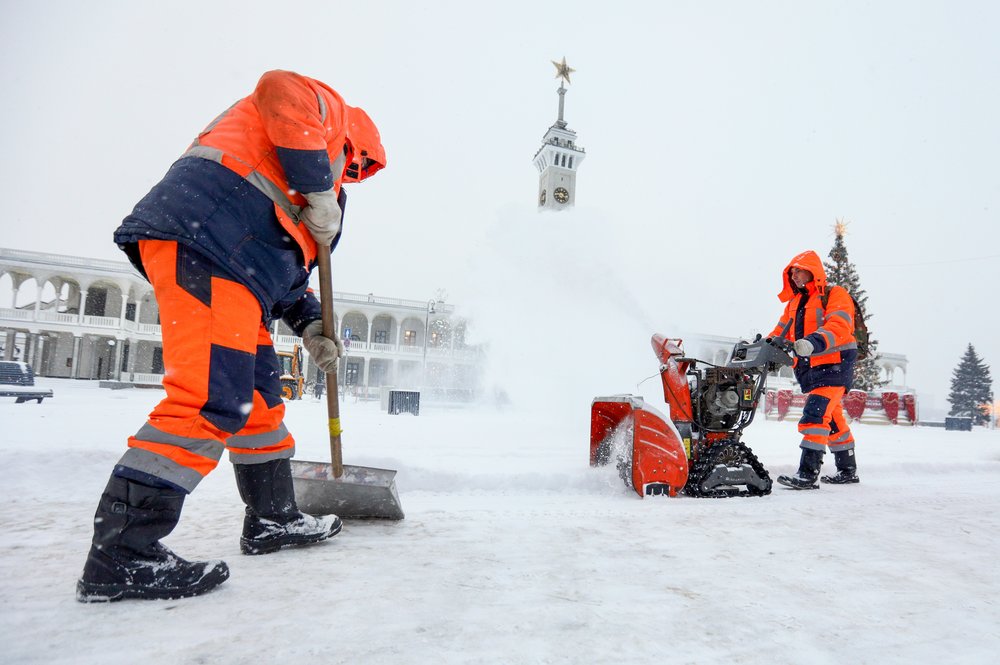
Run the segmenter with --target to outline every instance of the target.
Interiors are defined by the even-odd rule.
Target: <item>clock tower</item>
[[[556,78],[560,78],[558,116],[556,123],[549,128],[544,136],[542,145],[534,156],[534,163],[539,173],[539,183],[537,203],[539,210],[562,210],[573,206],[575,202],[576,188],[576,171],[586,155],[584,149],[576,145],[576,132],[568,128],[564,118],[564,105],[566,89],[563,82],[570,83],[570,74],[576,71],[568,67],[564,57],[561,62],[552,61],[557,70]]]

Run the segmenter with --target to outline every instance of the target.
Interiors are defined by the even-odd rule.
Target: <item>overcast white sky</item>
[[[848,248],[870,298],[871,326],[884,351],[908,355],[910,384],[944,402],[952,369],[970,341],[1000,375],[1000,229],[1000,89],[1000,5],[992,2],[505,2],[486,5],[469,2],[74,2],[1,0],[0,5],[0,129],[6,151],[0,169],[0,192],[5,203],[0,246],[121,260],[110,233],[213,115],[249,92],[262,72],[278,67],[321,78],[371,114],[381,128],[390,166],[374,180],[352,188],[345,240],[334,259],[336,289],[422,299],[443,288],[459,306],[480,297],[468,284],[488,282],[498,260],[517,266],[521,253],[573,251],[597,285],[610,283],[643,323],[636,344],[647,345],[648,328],[743,336],[771,327],[778,315],[779,271],[791,256],[810,247],[826,258],[836,217],[849,220]],[[577,210],[570,214],[535,214],[537,174],[530,161],[557,112],[553,61],[564,57],[575,70],[565,115],[588,154],[578,176]],[[617,312],[601,308],[593,314],[596,328]],[[614,349],[604,348],[603,362],[614,362]]]

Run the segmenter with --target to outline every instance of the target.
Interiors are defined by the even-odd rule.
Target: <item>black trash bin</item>
[[[391,415],[397,415],[401,413],[410,413],[414,415],[419,415],[420,397],[420,391],[390,390],[389,395],[388,413]]]
[[[945,417],[945,429],[949,431],[972,431],[972,417]]]

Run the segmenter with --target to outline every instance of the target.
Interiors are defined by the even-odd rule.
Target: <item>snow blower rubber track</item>
[[[763,496],[771,493],[772,481],[767,470],[748,446],[741,442],[730,440],[716,442],[702,452],[693,464],[683,491],[686,495],[699,498],[725,498],[749,496]]]

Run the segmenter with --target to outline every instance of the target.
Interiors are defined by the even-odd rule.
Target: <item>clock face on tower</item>
[[[539,197],[539,204],[540,206],[545,204],[547,191],[546,190],[542,190]]]
[[[554,191],[554,198],[557,202],[561,204],[565,204],[569,199],[569,193],[565,188],[561,187],[557,187]]]

